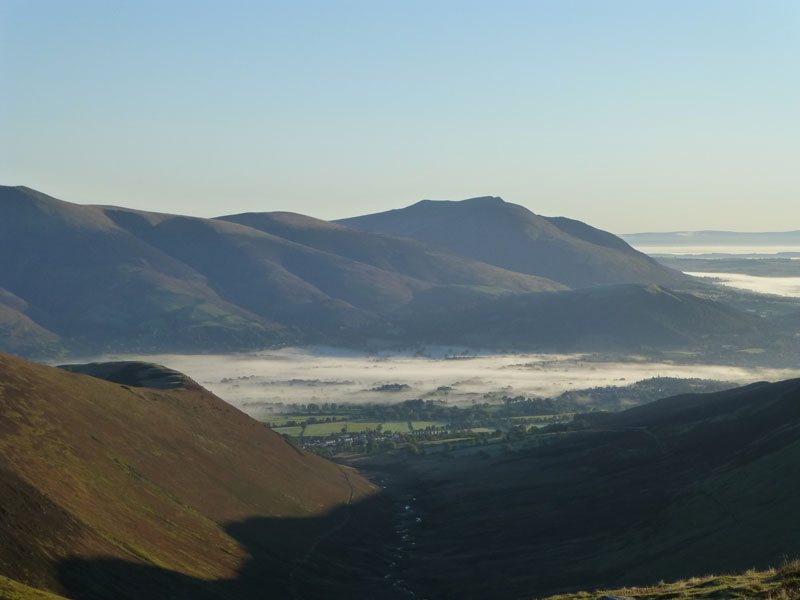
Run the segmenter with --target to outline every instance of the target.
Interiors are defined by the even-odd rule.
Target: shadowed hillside
[[[725,343],[746,346],[749,342],[759,343],[769,334],[764,322],[759,318],[717,302],[698,298],[690,294],[673,292],[658,286],[619,285],[543,294],[514,295],[491,299],[463,296],[457,307],[432,292],[419,295],[404,318],[395,319],[397,327],[406,327],[409,339],[484,346],[500,341],[509,347],[561,351],[581,350],[648,349],[654,351],[682,347],[708,347]]]
[[[392,272],[401,273],[425,281],[434,281],[446,284],[493,287],[513,291],[530,291],[536,281],[537,291],[552,291],[567,288],[563,285],[543,278],[527,276],[446,252],[415,240],[363,231],[294,213],[280,212],[265,213],[249,213],[219,217],[217,219],[238,223],[320,250],[342,256]]]
[[[777,566],[800,553],[800,514],[797,510],[800,484],[795,472],[800,456],[800,379],[774,383],[761,383],[723,392],[672,397],[620,413],[578,415],[573,425],[559,433],[546,431],[511,441],[506,451],[488,453],[479,447],[415,458],[381,457],[360,464],[413,497],[423,522],[414,530],[418,557],[402,575],[416,593],[438,599],[531,598],[575,590],[654,585],[659,581]]]
[[[86,364],[59,365],[59,368],[75,373],[83,374],[123,385],[156,389],[200,389],[199,385],[187,376],[179,372],[160,365],[136,361],[122,361],[118,362],[92,363]]]
[[[0,342],[6,350],[17,353],[36,352],[56,352],[60,347],[60,340],[59,336],[36,323],[31,317],[26,314],[30,309],[29,304],[17,296],[0,287]]]
[[[219,296],[202,274],[119,227],[98,207],[80,206],[60,201],[26,188],[0,187],[0,252],[6,259],[0,262],[0,284],[25,304],[24,314],[74,347],[96,348],[98,344],[108,348],[146,349],[167,344],[177,349],[213,343],[220,348],[282,340],[287,335],[283,327],[236,306]]]
[[[344,568],[339,562],[366,550],[361,547],[327,557],[325,548],[337,538],[362,535],[385,510],[375,488],[354,471],[295,448],[278,435],[191,382],[169,391],[122,385],[28,362],[0,353],[0,539],[0,574],[22,584],[76,598],[259,598],[267,585],[277,597],[285,597],[295,589],[308,588],[310,598],[326,579],[325,569]],[[143,365],[139,373],[152,382],[153,365]],[[362,579],[366,572],[358,565],[352,567]],[[119,368],[103,374],[119,375]]]
[[[337,223],[371,231],[413,238],[458,254],[511,270],[552,279],[573,288],[616,283],[636,283],[674,285],[684,280],[681,274],[665,267],[632,248],[616,236],[572,219],[541,217],[521,206],[508,203],[497,197],[482,197],[461,201],[438,201],[424,200],[406,208],[338,220]]]

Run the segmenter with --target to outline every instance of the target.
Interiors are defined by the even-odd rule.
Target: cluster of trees
[[[306,417],[308,418],[298,420],[296,419],[290,419],[279,425],[268,421],[263,423],[268,427],[289,427],[300,426],[304,428],[308,425],[320,423],[330,423],[343,420],[345,419],[335,416],[330,416],[318,418],[313,416]]]
[[[727,382],[710,380],[655,377],[627,385],[598,387],[565,392],[554,398],[530,398],[522,396],[502,396],[500,404],[487,402],[462,407],[448,404],[440,400],[413,399],[391,404],[378,403],[351,405],[338,405],[334,403],[295,405],[292,412],[309,415],[309,419],[298,421],[294,424],[321,422],[310,420],[316,415],[339,413],[342,419],[359,419],[371,421],[436,421],[447,423],[449,428],[462,430],[479,427],[504,427],[509,417],[540,416],[553,416],[595,410],[617,410],[625,406],[644,404],[665,397],[686,393],[722,391],[733,386]],[[328,418],[335,421],[337,417],[325,417],[326,423]]]
[[[583,412],[587,411],[586,406],[587,400],[592,408],[601,410],[616,411],[635,405],[640,405],[652,402],[659,399],[687,393],[707,393],[720,391],[736,387],[733,383],[722,381],[693,378],[689,379],[668,377],[654,377],[623,386],[606,386],[574,391],[566,391],[556,398],[555,402],[566,406],[583,404]],[[580,412],[577,410],[572,410],[568,412]]]
[[[596,410],[618,410],[627,406],[642,404],[661,398],[685,393],[718,391],[731,387],[730,383],[708,380],[655,377],[628,385],[599,387],[565,392],[556,398],[534,398],[503,396],[500,402],[486,402],[464,407],[449,405],[440,400],[413,399],[391,404],[359,404],[313,403],[295,406],[297,412],[308,417],[286,421],[285,425],[304,427],[316,423],[354,420],[378,422],[401,421],[433,421],[446,424],[442,426],[429,425],[423,429],[404,434],[393,434],[378,426],[377,431],[349,434],[344,427],[340,433],[333,433],[324,441],[317,440],[310,443],[337,451],[373,452],[403,445],[411,452],[419,451],[425,443],[446,438],[473,437],[480,442],[482,438],[473,433],[473,429],[490,428],[510,444],[530,434],[559,432],[581,427],[579,422],[564,423],[573,414],[587,413]],[[544,428],[527,430],[534,423]]]

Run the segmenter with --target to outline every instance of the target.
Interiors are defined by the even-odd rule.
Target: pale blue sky
[[[323,218],[338,218],[399,207],[424,199],[498,195],[545,215],[567,215],[615,232],[686,229],[786,230],[800,226],[800,1],[562,0],[521,2],[419,1],[221,2],[0,0],[0,184],[27,185],[66,200],[208,216],[245,211],[291,210]]]

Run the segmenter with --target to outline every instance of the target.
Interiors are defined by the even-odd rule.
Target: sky
[[[415,1],[178,1],[0,0],[0,185],[25,185],[70,202],[115,205],[207,217],[249,211],[291,210],[329,220],[402,207],[424,199],[457,199],[494,194],[544,215],[574,217],[615,233],[708,229],[779,231],[800,228],[800,8],[798,0],[685,0]]]

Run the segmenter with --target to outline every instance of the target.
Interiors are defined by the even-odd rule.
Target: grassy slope
[[[247,530],[233,536],[234,524],[260,519],[279,524],[287,519],[309,519],[309,529],[296,539],[300,547],[318,532],[314,521],[331,510],[372,494],[372,486],[353,472],[345,474],[340,467],[290,446],[279,436],[200,388],[164,391],[125,387],[90,377],[38,365],[0,353],[0,471],[1,536],[10,542],[0,545],[0,573],[34,587],[63,592],[63,563],[73,560],[84,570],[91,566],[82,562],[105,557],[129,564],[156,567],[201,581],[235,577],[251,554]],[[259,540],[277,568],[287,569],[286,541]],[[126,582],[110,577],[97,583],[107,596],[123,597]]]
[[[722,576],[710,575],[645,587],[631,587],[609,590],[558,595],[542,600],[596,600],[610,596],[643,600],[713,600],[723,598],[730,600],[793,600],[800,597],[800,563],[792,561],[779,568],[762,571],[751,570],[739,575],[726,575]]]
[[[66,600],[63,596],[57,595],[25,585],[7,577],[0,575],[0,600]]]

